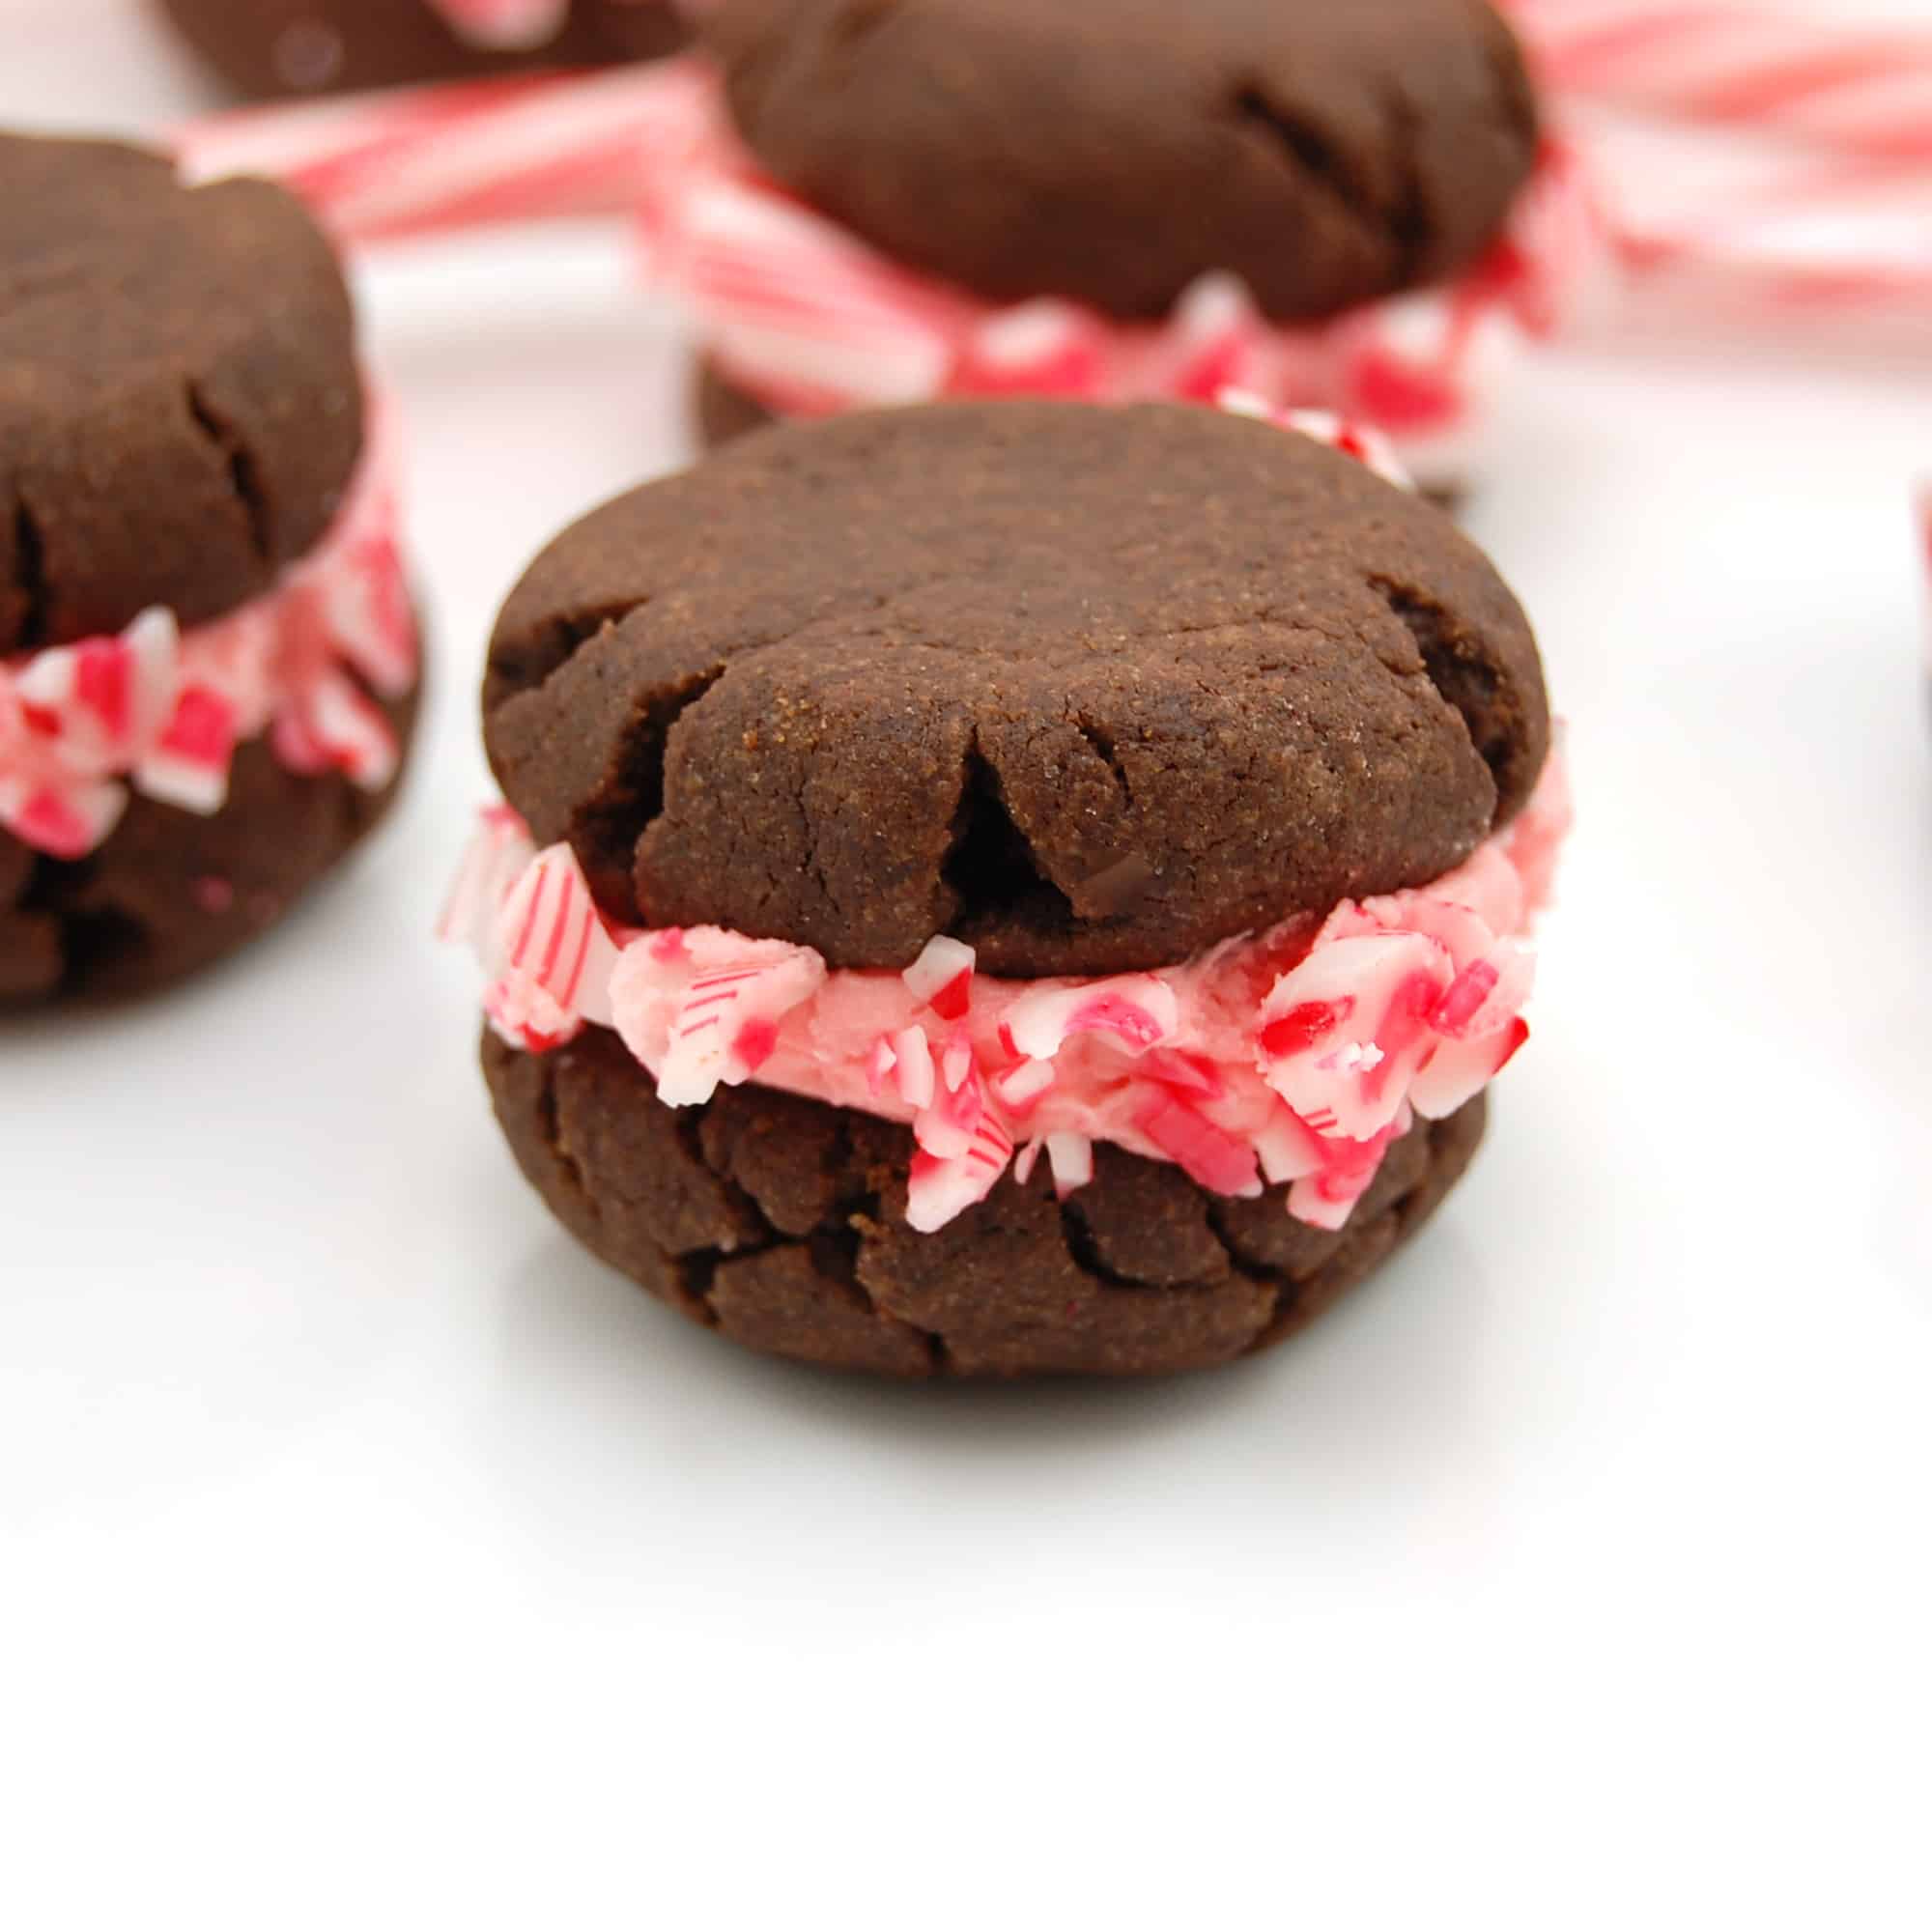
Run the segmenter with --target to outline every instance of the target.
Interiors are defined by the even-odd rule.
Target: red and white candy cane
[[[1627,121],[1593,121],[1586,136],[1610,197],[1610,216],[1624,261],[1634,274],[1638,315],[1661,313],[1690,322],[1747,320],[1769,325],[1838,323],[1904,330],[1920,349],[1932,341],[1932,202],[1921,172],[1843,159],[1791,143],[1753,143]]]
[[[242,173],[283,180],[345,241],[376,242],[550,216],[626,213],[635,208],[666,141],[691,126],[684,97],[710,82],[693,62],[665,62],[589,73],[550,73],[240,110],[200,120],[177,130],[173,144],[185,177],[198,183]]]
[[[1666,117],[1793,136],[1862,156],[1904,161],[1932,160],[1932,28],[1852,23],[1816,14],[1804,17],[1761,4],[1716,4],[1708,0],[1513,0],[1509,9],[1533,51],[1543,81],[1558,93],[1615,101]]]

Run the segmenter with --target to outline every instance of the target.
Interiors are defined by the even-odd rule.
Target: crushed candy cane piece
[[[1073,985],[1053,984],[1023,996],[1009,1009],[1003,1025],[1015,1052],[1031,1060],[1052,1060],[1068,1037],[1086,1031],[1109,1036],[1130,1052],[1144,1051],[1172,1037],[1178,1024],[1178,1008],[1172,987],[1157,976],[1142,974]]]
[[[486,1012],[501,1037],[531,1051],[545,1052],[574,1037],[587,1018],[607,1025],[611,1019],[610,985],[618,952],[604,925],[579,861],[569,844],[558,843],[536,855],[504,899],[495,922],[498,973],[485,996]]]
[[[914,997],[947,1022],[961,1020],[969,1010],[976,955],[974,949],[951,937],[937,936],[929,940],[917,960],[900,975]]]
[[[994,1122],[983,1122],[961,1151],[950,1156],[937,1156],[923,1147],[914,1153],[909,1169],[907,1223],[917,1232],[933,1233],[991,1193],[1011,1158],[1014,1147],[1010,1139]]]
[[[1046,1150],[1057,1197],[1064,1201],[1092,1181],[1094,1173],[1093,1141],[1085,1135],[1068,1132],[1057,1132],[1045,1136]]]
[[[937,1084],[933,1059],[927,1037],[922,1028],[913,1026],[893,1037],[892,1045],[895,1058],[895,1073],[898,1092],[905,1104],[917,1110],[930,1106],[934,1098]]]
[[[686,977],[669,1027],[669,1047],[657,1076],[659,1098],[671,1107],[708,1102],[719,1084],[740,1085],[756,1069],[744,1057],[748,1022],[776,1021],[812,996],[827,977],[823,959],[811,950],[776,941],[731,943],[731,936],[720,933],[712,943],[707,932],[701,949],[696,933],[686,934],[697,970]],[[754,1032],[750,1042],[754,1050],[764,1043]]]

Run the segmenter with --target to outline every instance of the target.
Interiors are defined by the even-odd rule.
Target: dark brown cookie
[[[715,449],[736,438],[780,419],[764,404],[733,383],[709,356],[697,361],[692,396],[690,429],[696,443],[704,450]],[[1419,495],[1454,516],[1464,506],[1467,493],[1465,480],[1438,478],[1427,485],[1418,485]]]
[[[732,112],[749,145],[778,181],[899,260],[997,300],[1064,295],[1122,318],[1158,316],[1204,271],[1238,273],[1266,313],[1282,322],[1318,317],[1439,278],[1471,260],[1496,234],[1535,160],[1537,115],[1519,48],[1498,15],[1477,0],[728,0],[704,27],[724,62]]]
[[[1519,606],[1486,560],[1440,514],[1329,449],[1258,422],[1174,404],[1115,409],[1032,401],[948,405],[765,430],[591,515],[542,555],[507,603],[493,646],[485,695],[487,745],[499,781],[541,842],[569,838],[609,913],[633,923],[717,924],[817,947],[835,966],[904,966],[938,930],[976,944],[983,970],[1023,977],[1159,967],[1242,930],[1440,876],[1526,799],[1548,750],[1548,708],[1535,646]]]
[[[541,66],[591,66],[654,57],[676,49],[688,36],[672,0],[578,0],[560,37],[533,51],[490,49],[464,41],[425,0],[158,0],[162,11],[214,71],[241,96],[266,98],[457,79],[481,79]]]
[[[515,1052],[487,1035],[482,1061],[497,1111],[522,1170],[582,1244],[681,1312],[754,1349],[817,1364],[904,1377],[1161,1374],[1223,1363],[1296,1333],[1378,1264],[1429,1216],[1465,1168],[1483,1133],[1486,1102],[1480,1096],[1444,1122],[1421,1124],[1394,1147],[1345,1232],[1325,1234],[1290,1219],[1279,1188],[1251,1203],[1211,1197],[1175,1169],[1101,1147],[1093,1183],[1058,1204],[1043,1166],[1024,1187],[1008,1175],[989,1197],[933,1236],[904,1226],[907,1129],[769,1091],[725,1088],[700,1112],[659,1105],[650,1077],[612,1034],[595,1029],[548,1058]]]
[[[304,777],[292,773],[260,738],[239,747],[231,769],[228,801],[219,812],[205,818],[137,796],[103,847],[82,862],[68,864],[39,856],[0,832],[0,1007],[64,999],[120,999],[157,991],[234,952],[269,929],[384,815],[397,787],[371,794],[340,776]],[[406,753],[417,706],[413,698],[384,707]]]
[[[167,605],[186,626],[222,614],[267,588],[284,566],[313,547],[332,518],[362,446],[362,406],[349,298],[330,249],[297,201],[275,185],[245,180],[185,191],[164,158],[115,145],[0,136],[0,656],[123,628],[148,605]]]

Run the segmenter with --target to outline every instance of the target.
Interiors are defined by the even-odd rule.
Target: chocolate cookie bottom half
[[[1468,1165],[1484,1133],[1487,1100],[1480,1094],[1443,1122],[1419,1123],[1394,1146],[1345,1230],[1324,1233],[1288,1215],[1281,1187],[1246,1202],[1212,1196],[1176,1168],[1101,1146],[1093,1182],[1060,1203],[1043,1164],[1024,1186],[1009,1176],[983,1200],[935,1234],[915,1233],[904,1221],[911,1131],[883,1121],[760,1088],[724,1088],[701,1110],[660,1105],[653,1081],[613,1034],[594,1029],[546,1057],[517,1051],[486,1032],[481,1060],[496,1110],[523,1173],[583,1245],[682,1314],[757,1350],[818,1365],[909,1378],[1158,1375],[1225,1364],[1296,1334],[1382,1264],[1436,1208]]]

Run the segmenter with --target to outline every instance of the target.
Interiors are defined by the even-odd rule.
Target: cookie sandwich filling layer
[[[679,68],[661,77],[650,119],[655,166],[642,217],[653,278],[692,312],[702,348],[720,374],[776,414],[815,415],[953,397],[1026,393],[1112,402],[1160,398],[1208,401],[1230,385],[1260,395],[1271,408],[1333,410],[1397,437],[1412,466],[1455,462],[1524,339],[1551,335],[1606,272],[1602,222],[1574,154],[1548,140],[1504,233],[1476,264],[1448,285],[1361,305],[1315,325],[1271,324],[1236,276],[1211,273],[1193,284],[1163,322],[1126,325],[1065,299],[991,302],[955,284],[908,270],[768,179],[730,127],[716,81],[702,69]]]
[[[1243,1199],[1287,1182],[1289,1213],[1319,1229],[1343,1228],[1390,1147],[1419,1117],[1446,1119],[1487,1086],[1524,1043],[1534,962],[1522,943],[1548,892],[1571,812],[1563,770],[1553,758],[1530,802],[1513,823],[1444,878],[1233,939],[1173,968],[1096,979],[1000,980],[978,974],[972,947],[937,936],[904,971],[832,970],[814,949],[711,927],[630,929],[605,919],[567,842],[537,852],[521,818],[506,806],[486,810],[439,931],[475,949],[489,980],[484,1009],[497,1035],[523,1051],[549,1053],[590,1025],[613,1028],[670,1107],[703,1105],[722,1085],[754,1084],[910,1124],[917,1146],[910,1172],[908,1222],[935,1231],[988,1194],[1009,1166],[1024,1183],[1043,1153],[1063,1198],[1091,1179],[1096,1140],[1181,1167],[1205,1190]]]
[[[417,627],[397,542],[397,499],[391,452],[380,411],[372,411],[370,439],[328,531],[270,591],[219,619],[183,631],[166,608],[147,610],[121,633],[49,647],[0,666],[0,828],[47,858],[82,859],[109,838],[134,792],[200,815],[213,816],[225,805],[232,758],[239,744],[266,735],[282,765],[304,777],[340,772],[370,793],[383,790],[395,776],[400,754],[396,735],[377,699],[399,700],[414,688],[420,668]]]

